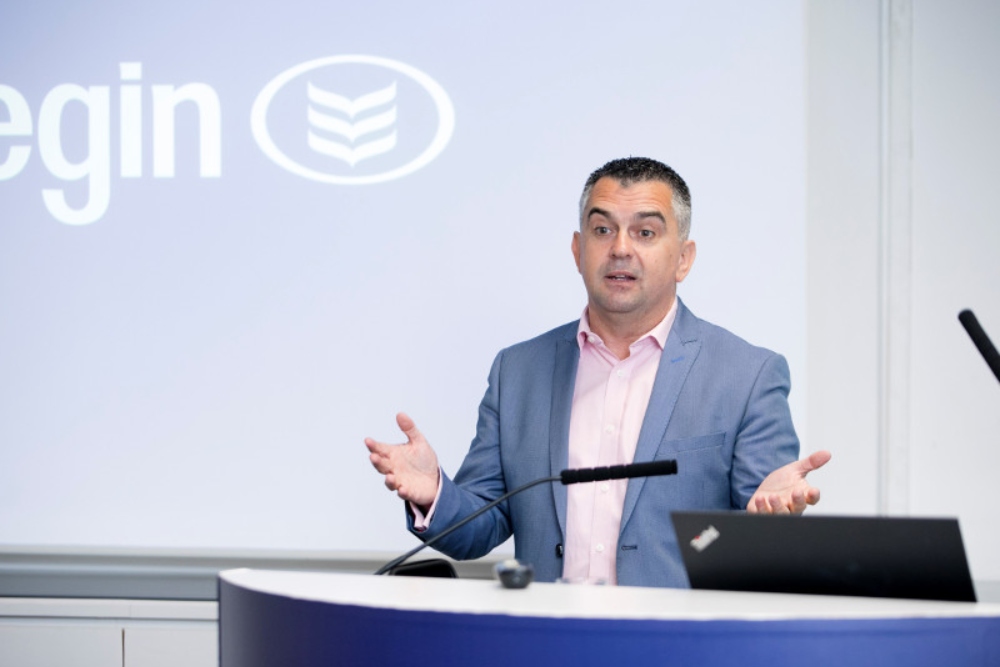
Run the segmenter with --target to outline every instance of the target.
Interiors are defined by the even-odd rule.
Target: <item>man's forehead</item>
[[[619,211],[637,213],[641,212],[660,213],[665,217],[672,217],[672,190],[668,184],[657,180],[625,182],[609,177],[603,177],[596,182],[590,192],[584,210],[585,217],[600,212],[613,213]]]

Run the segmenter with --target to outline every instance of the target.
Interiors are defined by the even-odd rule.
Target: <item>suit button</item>
[[[556,545],[555,550],[555,554],[557,558],[561,558],[563,557],[564,549],[563,545],[561,543]]]

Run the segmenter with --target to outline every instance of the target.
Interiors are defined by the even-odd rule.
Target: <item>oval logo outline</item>
[[[448,94],[438,82],[423,71],[404,63],[383,57],[354,54],[329,56],[304,62],[283,71],[265,85],[254,101],[251,112],[251,125],[252,133],[258,145],[267,157],[286,170],[311,180],[340,185],[361,185],[385,182],[408,175],[424,167],[441,153],[449,142],[454,132],[455,120],[454,107]],[[415,158],[401,166],[382,173],[362,176],[346,176],[326,173],[306,167],[289,158],[274,142],[267,127],[267,114],[271,101],[286,84],[306,72],[326,66],[344,64],[362,64],[380,66],[403,74],[414,81],[429,94],[438,113],[438,129],[429,145]]]

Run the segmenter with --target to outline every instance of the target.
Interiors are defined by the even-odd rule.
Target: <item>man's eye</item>
[[[644,229],[639,232],[640,237],[648,239],[652,239],[655,235],[654,230]]]
[[[610,233],[610,228],[603,226],[599,226],[594,228],[595,234],[600,235],[606,235]]]

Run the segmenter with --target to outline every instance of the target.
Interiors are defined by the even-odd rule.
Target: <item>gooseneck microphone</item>
[[[997,379],[1000,382],[1000,355],[988,336],[979,323],[977,318],[971,310],[965,309],[959,313],[958,318],[972,340]]]
[[[677,460],[656,461],[604,467],[563,470],[558,478],[563,485],[599,481],[625,479],[651,476],[672,475],[677,473]]]
[[[404,554],[380,567],[374,574],[382,575],[396,567],[420,551],[462,527],[509,498],[535,486],[546,483],[559,482],[565,485],[590,482],[677,474],[678,468],[676,460],[658,461],[593,468],[563,470],[560,475],[540,478],[523,485],[493,500],[458,522]]]

